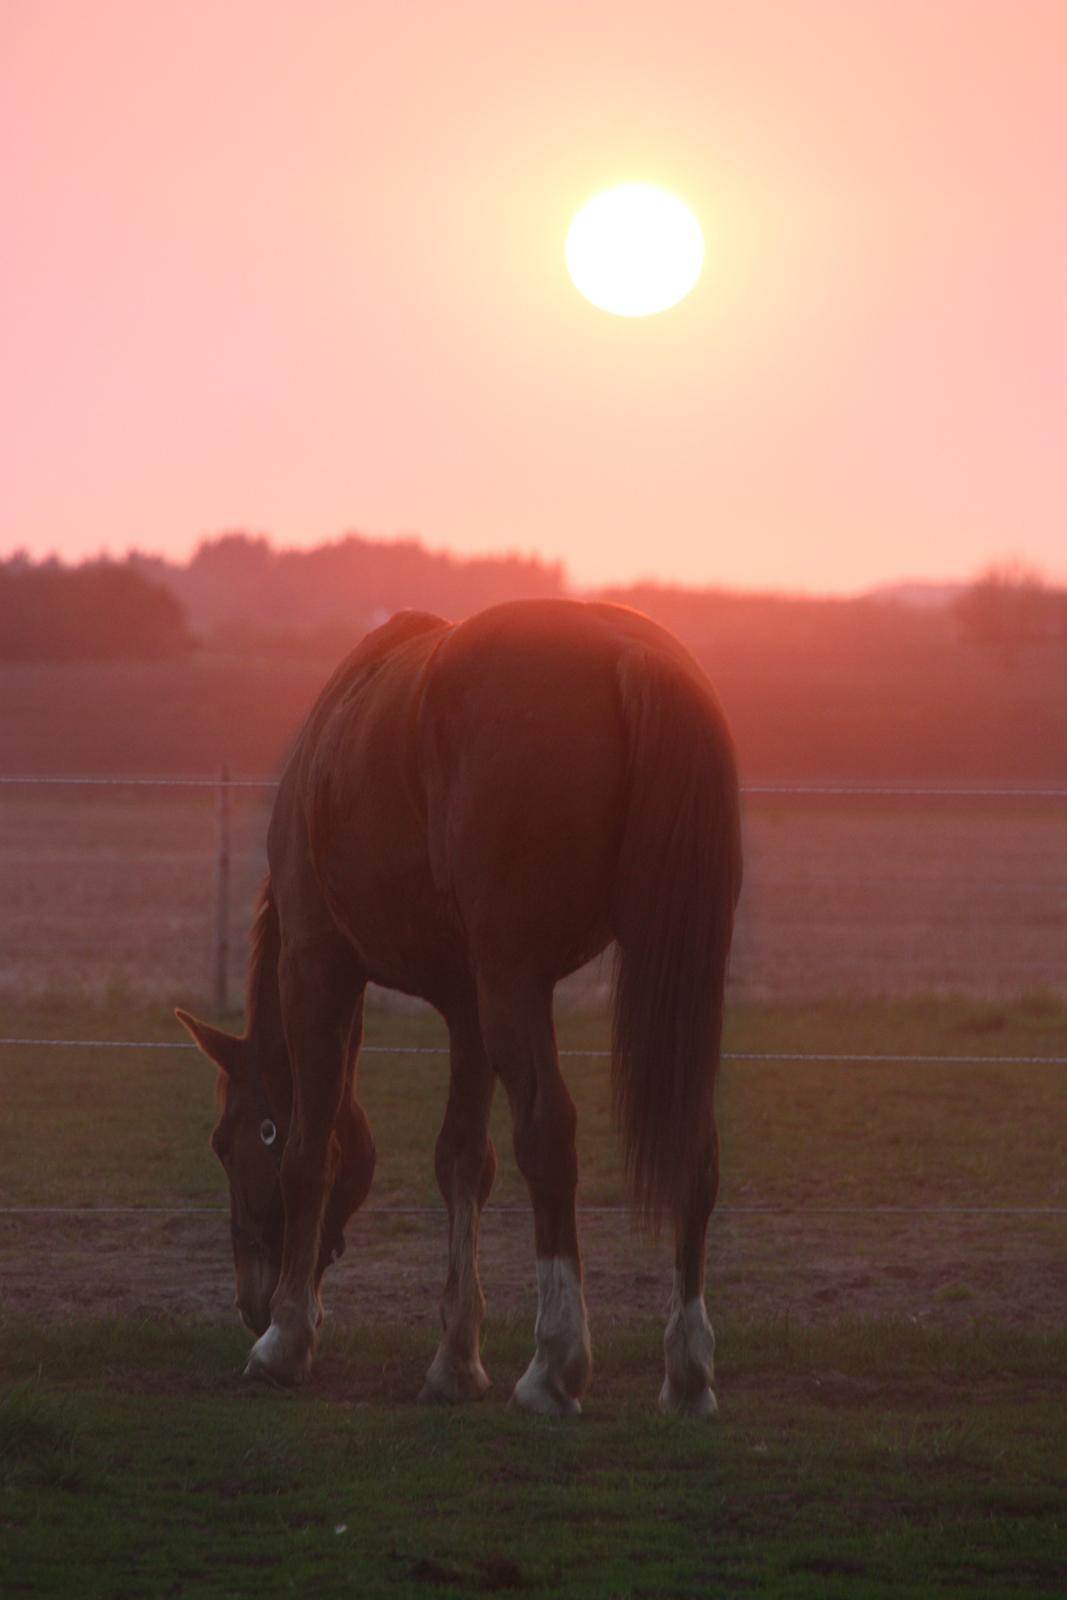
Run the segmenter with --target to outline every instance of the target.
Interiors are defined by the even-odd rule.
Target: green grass
[[[1067,1412],[1062,1383],[1067,1337],[977,1328],[954,1332],[878,1326],[792,1330],[778,1323],[723,1327],[720,1348],[732,1374],[721,1420],[711,1427],[657,1417],[649,1403],[648,1362],[659,1328],[618,1329],[600,1342],[600,1374],[581,1423],[565,1425],[512,1416],[497,1399],[468,1410],[424,1411],[408,1403],[423,1366],[422,1339],[400,1328],[352,1329],[337,1337],[312,1386],[295,1398],[245,1387],[234,1377],[245,1343],[233,1329],[92,1324],[40,1331],[13,1324],[0,1328],[0,1359],[14,1380],[0,1404],[0,1591],[78,1596],[352,1594],[470,1596],[512,1589],[529,1596],[620,1597],[756,1594],[806,1597],[995,1596],[1062,1593],[1067,1532],[1062,1451]],[[496,1368],[517,1372],[527,1352],[527,1330],[490,1323],[487,1343]]]
[[[716,1315],[721,1419],[707,1427],[655,1415],[662,1323],[595,1320],[596,1374],[581,1422],[561,1425],[511,1415],[502,1403],[530,1354],[529,1318],[488,1321],[484,1352],[496,1386],[483,1407],[438,1413],[412,1405],[433,1343],[424,1321],[356,1326],[331,1321],[311,1384],[295,1397],[246,1387],[238,1376],[249,1340],[237,1326],[146,1320],[31,1324],[9,1308],[0,1329],[0,1593],[88,1597],[342,1595],[465,1597],[503,1592],[628,1600],[757,1595],[822,1600],[1059,1595],[1067,1591],[1067,1332],[962,1319],[971,1313],[970,1248],[958,1247],[938,1291],[953,1320],[775,1321],[738,1307]],[[1067,1205],[1063,1068],[1041,1066],[728,1063],[719,1096],[727,1204]],[[213,1119],[212,1068],[191,1052],[69,1051],[0,1051],[0,1178],[5,1204],[221,1205],[224,1180],[205,1143]],[[727,1046],[741,1050],[998,1055],[1067,1055],[1067,1009],[1040,994],[1001,1006],[945,998],[733,1010]],[[367,1055],[362,1089],[381,1149],[373,1203],[436,1203],[431,1152],[444,1100],[446,1064],[435,1057]],[[169,1012],[116,995],[98,1005],[58,997],[0,1015],[0,1034],[29,1036],[177,1038]],[[622,1193],[604,1061],[568,1057],[565,1068],[579,1107],[583,1201],[615,1202]],[[437,1044],[442,1028],[431,1015],[372,1012],[368,1042]],[[1015,1219],[1005,1247],[1042,1236],[1041,1271],[1062,1260],[1063,1219]],[[563,1014],[558,1027],[564,1048],[600,1048],[606,1040],[603,1018]],[[523,1202],[502,1104],[495,1131],[502,1160],[495,1202]],[[803,1272],[796,1235],[785,1232],[774,1248]],[[757,1235],[744,1234],[744,1274],[755,1261]],[[389,1231],[367,1248],[397,1250]],[[875,1241],[869,1271],[885,1270]]]
[[[1063,1067],[856,1063],[726,1062],[719,1089],[724,1204],[1067,1204],[1067,1126],[1062,1114]],[[213,1118],[213,1067],[194,1052],[75,1050],[0,1051],[0,1184],[8,1205],[214,1204],[222,1197],[222,1175],[206,1145]],[[734,1008],[728,1021],[728,1050],[973,1055],[1067,1055],[1067,1006],[1040,993],[1006,1005],[947,998]],[[431,1154],[444,1104],[448,1068],[443,1057],[366,1054],[361,1069],[361,1091],[378,1143],[379,1161],[371,1204],[437,1204]],[[167,1007],[141,1007],[118,995],[100,1004],[54,998],[21,1008],[0,1008],[0,1035],[184,1040]],[[606,1205],[624,1199],[605,1060],[568,1057],[564,1070],[578,1105],[582,1200]],[[367,1044],[443,1044],[443,1026],[433,1014],[374,1010],[368,1019]],[[498,1095],[493,1130],[501,1160],[494,1202],[524,1204],[525,1188],[511,1158],[505,1098]],[[563,1048],[600,1049],[608,1043],[604,1017],[563,1013],[558,1024]]]

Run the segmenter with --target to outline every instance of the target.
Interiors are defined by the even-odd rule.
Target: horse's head
[[[175,1013],[202,1051],[220,1067],[217,1098],[221,1114],[209,1140],[226,1173],[229,1184],[232,1240],[236,1275],[236,1305],[245,1324],[258,1335],[270,1324],[270,1302],[280,1274],[284,1228],[280,1167],[287,1129],[284,1120],[289,1110],[269,1100],[252,1040],[246,1037],[235,1037],[180,1010]]]
[[[280,1072],[272,1071],[269,1091],[264,1077],[265,1057],[251,1038],[233,1036],[178,1009],[175,1014],[202,1051],[220,1067],[217,1097],[221,1113],[211,1136],[211,1146],[226,1171],[230,1194],[231,1230],[236,1276],[236,1305],[245,1324],[257,1335],[270,1326],[270,1303],[280,1275],[285,1224],[281,1174],[291,1102],[287,1059]],[[344,1252],[344,1226],[368,1193],[374,1166],[374,1148],[363,1112],[346,1096],[339,1110],[328,1146],[329,1170],[315,1284],[317,1290],[325,1269]],[[277,1079],[285,1078],[284,1095]]]

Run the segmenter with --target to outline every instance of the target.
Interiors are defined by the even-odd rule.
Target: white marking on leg
[[[456,1204],[452,1223],[449,1275],[442,1304],[443,1335],[419,1396],[420,1402],[457,1402],[481,1398],[491,1385],[479,1358],[479,1337],[485,1306],[478,1275],[478,1209],[469,1198]]]
[[[288,1376],[288,1363],[284,1337],[280,1328],[273,1322],[265,1332],[252,1346],[245,1369],[245,1377],[263,1377],[275,1382],[286,1383],[292,1381]]]
[[[521,1409],[552,1415],[571,1415],[580,1413],[580,1397],[588,1382],[591,1369],[591,1353],[586,1309],[578,1264],[567,1258],[544,1258],[537,1261],[538,1311],[535,1327],[536,1350],[528,1368],[515,1386],[511,1402]]]
[[[260,1377],[285,1385],[297,1384],[307,1378],[315,1354],[318,1301],[314,1293],[309,1293],[306,1309],[302,1312],[290,1306],[274,1304],[271,1325],[252,1347],[245,1369],[245,1376]]]
[[[711,1386],[714,1376],[714,1336],[702,1295],[683,1301],[683,1276],[676,1270],[664,1341],[666,1376],[660,1396],[660,1409],[667,1411],[677,1411],[696,1416],[710,1416],[716,1414],[717,1406]]]

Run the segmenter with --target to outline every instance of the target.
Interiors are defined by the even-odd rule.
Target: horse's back
[[[490,967],[553,982],[595,955],[614,937],[614,893],[632,773],[628,689],[652,659],[714,702],[699,666],[674,637],[639,613],[611,605],[545,600],[498,605],[455,625],[422,613],[404,613],[365,639],[335,673],[312,712],[285,776],[271,829],[270,858],[280,903],[320,909],[342,928],[376,981],[436,998],[441,989]]]

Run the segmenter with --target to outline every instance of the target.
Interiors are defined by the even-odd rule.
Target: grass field
[[[502,1167],[485,1229],[486,1363],[496,1385],[481,1408],[428,1414],[411,1404],[433,1349],[445,1245],[430,1155],[444,1096],[444,1061],[429,1055],[366,1055],[362,1088],[381,1151],[370,1213],[349,1227],[349,1251],[327,1279],[328,1320],[313,1382],[295,1397],[247,1389],[238,1376],[249,1339],[235,1324],[226,1224],[222,1206],[222,1175],[205,1145],[212,1118],[211,1069],[194,1054],[57,1048],[0,1051],[0,1185],[6,1206],[92,1206],[88,1216],[0,1216],[0,1593],[92,1596],[346,1594],[470,1596],[501,1591],[582,1596],[996,1597],[1063,1593],[1067,1577],[1067,1216],[1012,1214],[1010,1208],[1067,1208],[1063,1067],[996,1064],[727,1062],[720,1092],[725,1182],[710,1248],[709,1297],[718,1339],[720,1422],[700,1428],[655,1415],[669,1252],[631,1232],[624,1215],[582,1216],[596,1369],[583,1420],[561,1427],[511,1416],[502,1403],[530,1353],[533,1306],[531,1231],[500,1105],[495,1129]],[[729,1049],[867,1054],[1067,1055],[1067,1006],[1049,995],[1006,1003],[943,999],[732,1008]],[[0,1012],[3,1036],[174,1039],[167,1008],[118,996],[96,1003],[50,995]],[[581,1203],[613,1206],[623,1201],[603,1060],[568,1056],[566,1074],[580,1107]],[[430,1014],[374,1009],[368,1043],[436,1045],[442,1029]],[[604,1018],[568,1009],[558,1023],[564,1049],[601,1048]]]
[[[0,1404],[0,1588],[6,1594],[103,1596],[364,1595],[464,1597],[511,1591],[537,1597],[793,1596],[824,1600],[938,1595],[978,1599],[1063,1593],[1065,1567],[1063,1335],[932,1331],[903,1325],[796,1332],[781,1324],[724,1324],[719,1343],[731,1376],[729,1405],[713,1428],[654,1416],[643,1392],[651,1327],[612,1332],[602,1343],[606,1378],[580,1423],[568,1426],[512,1416],[496,1401],[463,1411],[424,1411],[407,1403],[425,1353],[403,1327],[353,1329],[335,1343],[314,1390],[295,1398],[244,1389],[223,1374],[240,1360],[241,1338],[230,1329],[92,1324],[66,1330],[2,1329],[0,1351],[11,1382]],[[487,1344],[494,1361],[516,1371],[527,1347],[526,1332],[491,1324]]]

